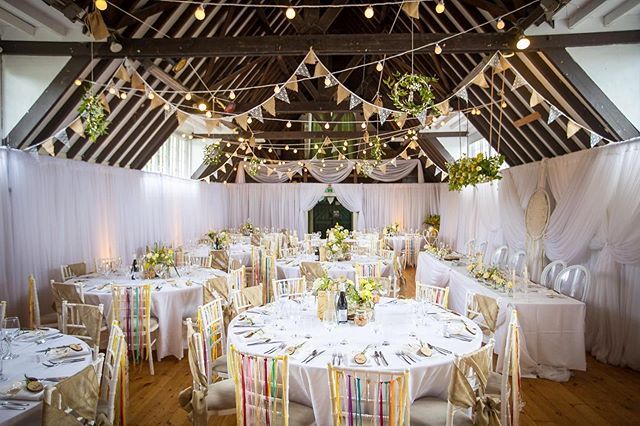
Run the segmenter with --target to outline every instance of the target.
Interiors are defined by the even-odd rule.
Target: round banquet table
[[[391,275],[392,269],[392,263],[379,257],[361,256],[355,256],[349,261],[340,261],[328,262],[330,261],[321,262],[322,267],[327,271],[329,277],[336,279],[343,277],[355,281],[355,263],[367,263],[382,262],[382,276],[387,277]],[[281,259],[276,262],[277,272],[278,279],[293,278],[301,277],[300,263],[304,261],[317,261],[317,256],[313,255],[300,255],[293,259]]]
[[[8,380],[0,382],[0,398],[27,405],[24,410],[0,409],[0,425],[42,425],[42,399],[45,392],[31,393],[25,389],[25,375],[39,379],[44,386],[54,386],[57,382],[77,373],[92,363],[92,355],[91,350],[86,343],[75,337],[63,335],[56,330],[52,329],[43,331],[30,331],[19,336],[13,343],[11,351],[19,356],[14,359],[3,361],[4,373]],[[62,348],[54,350],[45,355],[44,349],[67,345],[74,343],[82,345],[82,350],[77,352]],[[47,361],[58,361],[76,359],[82,359],[77,362],[65,363],[52,367],[46,367],[41,363]],[[45,339],[44,343],[37,344],[38,339]]]
[[[110,320],[112,296],[110,284],[134,286],[150,283],[152,287],[151,299],[152,303],[151,310],[152,315],[158,319],[159,328],[158,332],[157,355],[159,359],[171,354],[180,360],[183,356],[183,349],[182,322],[184,318],[195,318],[197,311],[197,307],[203,303],[203,292],[202,285],[204,281],[216,276],[227,275],[223,272],[212,268],[191,267],[179,269],[181,277],[177,277],[172,270],[173,277],[168,279],[140,279],[132,280],[130,274],[119,273],[107,275],[91,274],[69,280],[68,282],[84,282],[84,296],[87,304],[104,304],[104,314],[107,324]]]
[[[252,255],[251,244],[246,244],[231,244],[229,247],[229,259],[239,261],[243,265],[248,267],[252,266]],[[209,245],[201,244],[190,250],[186,250],[184,254],[188,254],[199,257],[204,257],[209,256],[211,249]]]
[[[375,309],[375,320],[364,327],[359,327],[351,323],[338,326],[330,333],[317,318],[316,309],[311,300],[301,304],[291,301],[280,302],[246,311],[245,315],[263,330],[255,336],[246,339],[242,333],[253,328],[242,327],[248,321],[241,316],[233,319],[229,327],[227,345],[234,345],[240,351],[262,355],[280,343],[257,344],[270,337],[273,342],[285,342],[288,347],[305,342],[290,358],[289,367],[289,400],[313,407],[317,426],[331,425],[331,411],[327,364],[333,362],[333,354],[343,354],[345,367],[378,370],[409,370],[410,376],[409,391],[411,401],[424,396],[433,396],[446,399],[450,375],[455,355],[465,354],[480,348],[482,341],[482,333],[477,325],[463,317],[449,312],[435,305],[425,304],[421,306],[413,300],[406,300],[383,298]],[[445,355],[435,351],[429,358],[417,354],[419,341],[453,352]],[[352,360],[355,354],[368,346],[373,345],[366,352],[368,360],[364,366],[359,366]],[[378,366],[370,354],[375,350],[382,351],[389,366]],[[409,364],[394,354],[401,349],[410,352],[416,363]],[[468,335],[472,340],[466,341],[444,337],[444,331]],[[314,349],[325,352],[307,363],[302,363]],[[273,353],[279,355],[284,353],[285,348]],[[466,331],[465,324],[474,334]],[[421,311],[427,315],[415,313]]]

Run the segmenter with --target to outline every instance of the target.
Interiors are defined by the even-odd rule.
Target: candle
[[[523,276],[525,284],[526,285],[528,285],[528,276],[529,278],[528,272],[528,268],[525,264]]]

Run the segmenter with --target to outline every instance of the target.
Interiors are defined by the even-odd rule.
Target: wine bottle
[[[132,262],[131,271],[131,278],[134,279],[135,279],[135,274],[140,271],[138,269],[137,260],[135,256],[134,257]]]
[[[340,287],[340,292],[336,307],[337,313],[337,320],[338,324],[347,323],[348,304],[345,291],[345,286],[343,282]]]

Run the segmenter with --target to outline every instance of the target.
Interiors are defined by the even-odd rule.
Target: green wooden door
[[[314,232],[322,232],[322,236],[326,238],[326,231],[334,226],[338,223],[348,230],[352,230],[352,213],[339,203],[338,199],[334,199],[333,203],[329,203],[326,198],[316,204],[312,211],[312,220],[310,228]]]

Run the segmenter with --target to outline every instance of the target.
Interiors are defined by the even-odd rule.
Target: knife
[[[325,350],[321,350],[323,351],[318,352],[304,363],[308,364],[311,361],[319,356],[325,352]]]
[[[386,367],[387,366],[389,365],[387,361],[382,352],[383,351],[379,351],[380,356],[382,359]]]
[[[4,400],[0,402],[0,405],[12,405],[16,406],[29,407],[30,405],[30,404],[22,402],[12,401]]]
[[[26,407],[14,405],[8,405],[2,404],[1,403],[0,408],[4,409],[15,410],[19,410],[23,411],[26,410]]]
[[[247,346],[259,345],[268,344],[279,343],[283,343],[283,341],[273,341],[269,339],[269,340],[259,342],[255,342],[247,344]]]

